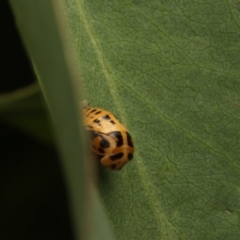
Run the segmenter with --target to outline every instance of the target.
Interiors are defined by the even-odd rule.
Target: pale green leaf
[[[66,21],[64,17],[64,9],[61,1],[55,1],[43,0],[39,1],[25,0],[10,0],[17,25],[27,52],[31,60],[51,115],[53,121],[60,154],[62,157],[62,164],[68,186],[69,200],[75,232],[76,239],[113,239],[112,234],[101,203],[94,192],[90,190],[92,183],[90,184],[91,179],[88,173],[88,168],[85,159],[91,159],[84,150],[88,141],[85,138],[82,133],[80,112],[79,107],[80,92],[75,91],[74,83],[79,76],[74,67],[77,63],[73,57],[71,48],[68,41],[68,31],[66,28]],[[92,223],[97,216],[101,221]]]

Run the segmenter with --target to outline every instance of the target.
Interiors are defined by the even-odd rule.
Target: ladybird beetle
[[[91,149],[97,156],[100,160],[100,163],[105,167],[113,169],[119,170],[129,161],[133,159],[134,148],[133,141],[131,136],[127,130],[116,118],[113,114],[105,110],[98,108],[94,108],[90,107],[85,103],[83,107],[84,123],[86,129],[92,133]]]

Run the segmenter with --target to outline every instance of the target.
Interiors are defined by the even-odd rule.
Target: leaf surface
[[[136,151],[134,159],[119,172],[104,170],[100,176],[100,191],[118,239],[239,239],[240,167],[239,161],[240,147],[240,103],[239,99],[240,87],[240,52],[240,36],[239,1],[174,1],[78,1],[65,1],[70,27],[84,82],[85,95],[91,106],[104,108],[112,112],[126,125],[134,139]]]

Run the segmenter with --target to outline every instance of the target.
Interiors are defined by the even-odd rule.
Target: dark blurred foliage
[[[0,209],[1,223],[0,240],[40,239],[47,240],[59,240],[64,239],[69,240],[73,239],[73,236],[69,211],[66,186],[64,180],[59,158],[54,147],[51,147],[32,138],[19,129],[13,127],[5,121],[0,121],[0,165]],[[2,30],[1,37],[1,53],[2,77],[0,83],[0,93],[6,93],[28,85],[35,81],[34,73],[18,34],[9,4],[6,0],[1,0],[0,5]]]
[[[2,0],[0,3],[1,28],[1,46],[0,44],[1,50],[1,74],[0,89],[0,93],[7,92],[26,86],[34,82],[35,79],[32,67],[27,56],[16,27],[14,18],[12,14],[10,6],[7,0]]]
[[[66,194],[66,188],[64,184],[62,172],[60,166],[60,162],[56,153],[52,148],[43,145],[13,128],[0,122],[1,141],[0,139],[1,148],[0,189],[1,189],[0,206],[0,215],[2,220],[0,236],[0,240],[23,239],[73,239],[72,234],[69,216],[69,212]]]

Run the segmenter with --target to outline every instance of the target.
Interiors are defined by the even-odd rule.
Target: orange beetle
[[[113,169],[119,170],[128,162],[133,159],[134,148],[133,141],[131,136],[128,131],[116,118],[113,114],[105,110],[98,108],[93,108],[88,106],[86,103],[83,108],[84,120],[84,124],[87,130],[92,131],[92,137],[91,148],[93,152],[97,155],[100,160],[101,164],[105,167]]]

